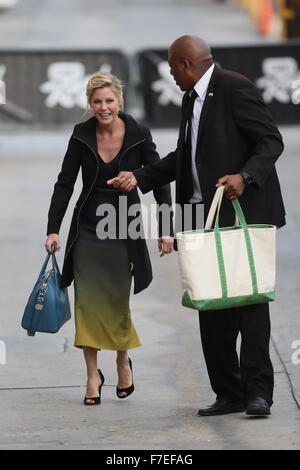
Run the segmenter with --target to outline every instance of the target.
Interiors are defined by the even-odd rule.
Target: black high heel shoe
[[[99,395],[98,397],[85,397],[84,400],[84,404],[85,406],[89,406],[100,405],[101,401],[101,390],[104,383],[105,379],[100,369],[97,369],[99,375],[101,380],[101,384],[98,389]]]
[[[131,370],[132,376],[132,385],[126,388],[122,388],[116,387],[116,393],[118,397],[118,398],[122,399],[126,398],[134,392],[133,374],[132,367],[132,363],[130,358],[128,358],[129,364]],[[120,396],[121,393],[126,393],[126,395],[122,395]]]

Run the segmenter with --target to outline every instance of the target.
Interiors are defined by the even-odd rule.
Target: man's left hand
[[[241,175],[240,174],[237,174],[233,175],[226,175],[222,177],[217,181],[216,186],[217,188],[221,186],[225,186],[225,194],[227,198],[231,200],[237,198],[239,198],[243,193],[245,189],[245,184]]]
[[[160,257],[162,257],[166,254],[170,254],[173,250],[173,237],[169,236],[161,236],[158,240],[158,248],[160,253]]]

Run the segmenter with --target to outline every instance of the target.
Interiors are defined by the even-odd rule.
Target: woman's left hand
[[[161,236],[158,240],[158,248],[160,253],[160,257],[162,257],[166,254],[170,254],[173,250],[173,246],[174,240],[173,242],[173,237],[169,236]]]

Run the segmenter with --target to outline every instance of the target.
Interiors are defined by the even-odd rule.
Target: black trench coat
[[[70,285],[74,277],[73,273],[72,250],[79,232],[81,212],[96,182],[99,169],[99,158],[96,137],[96,118],[93,117],[87,121],[76,125],[69,142],[66,154],[64,158],[61,171],[55,184],[48,215],[47,235],[51,233],[59,233],[62,221],[68,206],[80,168],[82,172],[83,187],[74,209],[72,220],[67,241],[62,272],[61,287],[66,287]],[[150,132],[148,128],[137,123],[131,116],[120,112],[120,117],[124,120],[126,125],[127,143],[119,161],[119,171],[130,171],[160,160]],[[152,280],[152,269],[146,242],[142,237],[136,240],[128,240],[129,256],[131,263],[133,263],[134,293],[138,293],[147,287]],[[165,185],[153,191],[157,204],[166,204],[171,205],[170,185]],[[136,189],[129,193],[126,193],[128,210],[132,204],[140,204],[140,199]],[[158,235],[162,235],[160,226]],[[169,234],[173,235],[171,226]]]

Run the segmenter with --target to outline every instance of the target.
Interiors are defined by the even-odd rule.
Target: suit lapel
[[[216,90],[215,90],[217,83],[217,78],[219,71],[219,67],[215,65],[215,67],[210,81],[208,87],[205,99],[203,105],[199,123],[197,139],[197,153],[198,155],[198,150],[201,140],[201,136],[203,131],[204,125],[208,117],[210,110],[213,108],[214,104]]]
[[[182,106],[181,119],[179,131],[179,135],[177,144],[178,152],[176,164],[177,168],[177,175],[176,184],[178,189],[176,190],[181,191],[182,168],[184,161],[184,153],[185,135],[186,131],[187,119],[189,107],[189,96],[188,92],[183,96]]]

